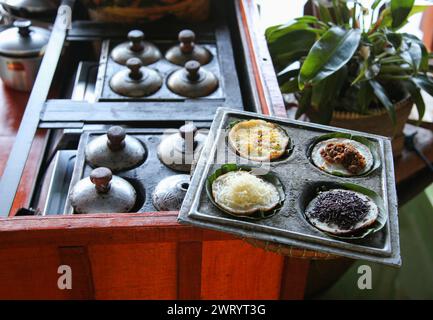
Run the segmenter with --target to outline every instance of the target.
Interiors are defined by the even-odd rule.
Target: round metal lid
[[[129,212],[135,205],[137,196],[135,190],[130,183],[124,179],[117,176],[113,176],[111,170],[107,168],[102,167],[92,170],[90,176],[79,181],[73,188],[70,194],[70,201],[75,213],[120,213]]]
[[[0,32],[0,54],[3,55],[19,57],[42,55],[49,40],[50,34],[48,30],[38,27],[31,26],[31,20],[15,20],[12,27]]]
[[[179,65],[184,66],[187,61],[194,60],[198,61],[201,65],[205,65],[211,61],[212,57],[211,53],[205,48],[195,43],[195,33],[190,30],[182,30],[179,34],[178,39],[179,37],[180,44],[169,49],[165,56],[167,60],[175,64]]]
[[[183,200],[185,196],[190,183],[190,176],[185,174],[176,175],[170,176],[160,181],[153,192],[152,197],[153,204],[156,209],[160,211],[176,211],[180,210]]]
[[[118,45],[112,50],[111,54],[111,58],[116,62],[120,64],[125,65],[130,58],[136,58],[140,59],[143,65],[148,65],[153,63],[161,59],[161,53],[156,46],[149,42],[143,41],[144,37],[144,33],[139,30],[133,30],[128,33],[129,42],[125,42]]]
[[[184,68],[178,70],[171,74],[167,81],[168,88],[175,93],[185,97],[194,98],[207,96],[214,92],[218,87],[218,80],[213,73],[201,67],[201,65],[198,61],[192,60],[186,63]]]
[[[119,171],[134,168],[144,161],[146,154],[146,150],[140,141],[126,134],[123,128],[119,126],[114,126],[109,128],[106,134],[100,136],[93,139],[86,147],[85,154],[87,162],[93,167],[106,167],[114,171]]]
[[[154,93],[160,89],[163,81],[162,76],[155,70],[148,67],[144,67],[138,58],[131,58],[127,61],[126,65],[128,69],[121,70],[112,77],[110,81],[110,86],[113,91],[120,95],[130,97],[139,97],[148,96]]]
[[[198,159],[203,146],[206,140],[207,135],[197,132],[197,128],[191,124],[186,124],[180,128],[178,133],[171,134],[163,139],[160,143],[157,150],[157,154],[161,162],[173,170],[184,172],[190,172],[193,161]]]
[[[24,9],[30,12],[43,12],[56,10],[59,4],[59,1],[55,0],[0,0],[0,4],[3,4],[17,10],[22,9]]]

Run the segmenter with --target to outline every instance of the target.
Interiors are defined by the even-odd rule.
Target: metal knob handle
[[[91,171],[90,178],[91,182],[95,185],[97,192],[102,193],[106,193],[109,191],[110,187],[110,183],[112,179],[112,174],[111,170],[105,167],[100,167],[95,169]]]
[[[178,38],[180,42],[180,47],[181,51],[185,54],[190,53],[193,51],[195,43],[194,44],[195,38],[195,33],[191,30],[185,29],[187,30],[183,30],[179,33]]]
[[[198,130],[196,126],[195,126],[191,123],[187,123],[179,128],[179,132],[183,140],[183,148],[184,152],[189,153],[193,152],[196,147],[197,143],[194,138],[197,131]]]
[[[130,50],[135,52],[139,52],[143,50],[144,48],[143,39],[144,41],[144,36],[145,36],[143,32],[139,30],[133,30],[128,33],[128,38],[130,41]]]
[[[199,78],[199,72],[201,65],[198,61],[192,60],[189,61],[185,63],[185,68],[187,72],[187,76],[189,80],[194,81],[198,80]]]
[[[143,65],[140,59],[138,58],[131,58],[127,60],[126,65],[129,70],[130,70],[129,77],[134,80],[139,80],[141,79],[143,75],[140,69],[141,69],[142,65]]]
[[[197,131],[197,127],[195,126],[191,123],[187,123],[179,128],[179,132],[182,138],[185,139],[187,138],[185,137],[190,137],[190,136],[194,137]]]
[[[14,20],[13,26],[18,28],[18,33],[22,36],[28,36],[30,33],[31,21],[29,20],[16,20],[15,22]]]
[[[125,146],[125,139],[126,135],[125,131],[122,127],[118,126],[113,126],[108,129],[107,134],[108,141],[107,142],[108,147],[113,151],[117,151],[123,149]]]

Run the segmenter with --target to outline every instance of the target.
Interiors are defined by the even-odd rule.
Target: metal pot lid
[[[110,81],[110,86],[113,91],[120,95],[130,97],[142,97],[151,95],[160,89],[163,82],[162,76],[155,70],[151,68],[143,66],[139,58],[131,58],[126,62],[127,69],[121,70],[112,77]]]
[[[190,176],[185,174],[176,175],[170,176],[160,181],[156,187],[152,195],[152,199],[154,207],[159,211],[176,211],[180,210],[183,200],[185,196],[190,183]]]
[[[134,168],[144,161],[146,154],[146,150],[141,142],[132,136],[126,134],[124,129],[119,126],[113,126],[108,129],[107,134],[102,135],[93,139],[86,147],[85,154],[87,162],[93,167],[106,167],[114,171],[119,171]]]
[[[157,47],[151,43],[146,41],[143,41],[144,37],[144,33],[139,30],[133,30],[128,33],[129,42],[125,42],[118,45],[112,50],[111,54],[111,58],[116,62],[120,64],[125,65],[127,61],[131,58],[139,58],[143,65],[148,65],[153,63],[161,59],[161,53]]]
[[[207,137],[205,134],[198,132],[196,127],[191,124],[187,124],[179,128],[179,132],[170,135],[164,138],[159,144],[157,152],[159,160],[168,167],[174,170],[184,172],[190,172],[193,161],[198,158],[200,154]]]
[[[31,20],[15,20],[12,27],[0,32],[0,54],[3,55],[19,57],[43,55],[51,33],[47,30],[39,27],[31,26]]]
[[[194,60],[198,61],[201,65],[205,65],[211,61],[212,57],[211,53],[205,48],[195,43],[195,33],[191,30],[182,30],[179,34],[178,39],[179,37],[180,44],[169,49],[164,57],[169,61],[180,66],[184,66],[187,61]]]
[[[185,67],[176,71],[169,76],[167,83],[169,89],[175,93],[185,97],[194,98],[207,96],[214,92],[218,87],[218,80],[214,74],[202,67],[198,61],[192,60],[185,63]]]
[[[0,0],[0,4],[2,4],[17,10],[24,9],[29,12],[41,12],[52,11],[56,10],[59,4],[59,1],[55,0]]]
[[[113,176],[111,170],[107,168],[102,167],[92,170],[90,176],[79,181],[73,188],[69,196],[71,204],[75,213],[119,213],[130,212],[135,205],[137,196],[135,190],[131,184],[124,179],[117,176]]]

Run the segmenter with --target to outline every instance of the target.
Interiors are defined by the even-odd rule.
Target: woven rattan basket
[[[203,21],[207,19],[209,15],[209,0],[134,0],[114,1],[84,0],[83,3],[87,6],[89,13],[91,19],[95,21],[119,23],[143,23],[157,20],[166,16],[174,16],[182,21],[195,22]]]

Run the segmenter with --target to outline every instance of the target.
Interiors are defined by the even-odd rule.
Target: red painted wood
[[[125,244],[104,245],[106,244],[89,245],[88,249],[93,273],[95,292],[96,299],[176,299],[177,295],[177,288],[176,243],[159,242],[161,243]]]
[[[310,264],[310,260],[305,259],[298,259],[285,257],[283,266],[281,282],[280,299],[287,300],[298,299],[303,299],[304,297],[305,288],[307,283],[308,273]]]
[[[75,247],[59,247],[58,249],[60,260],[60,265],[64,265],[70,267],[72,272],[71,275],[71,280],[72,288],[63,290],[64,295],[69,299],[94,299],[95,295],[93,282],[93,278],[87,247],[81,246]],[[58,277],[62,275],[63,274],[59,274]]]
[[[433,7],[429,7],[423,14],[423,17],[421,25],[421,29],[423,30],[424,34],[423,39],[429,51],[432,52],[433,50]]]
[[[203,243],[202,286],[202,299],[278,299],[279,295],[283,262],[283,256],[256,248],[240,240],[236,241],[211,241]]]
[[[195,242],[178,242],[177,247],[177,299],[187,300],[200,299],[201,297],[201,287],[202,265],[202,242],[197,241]]]

